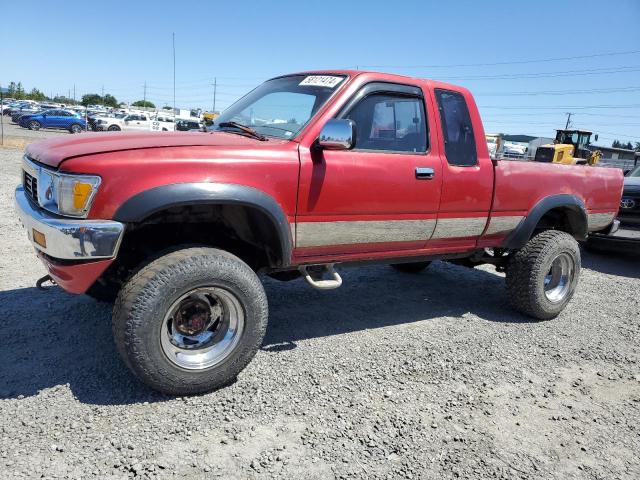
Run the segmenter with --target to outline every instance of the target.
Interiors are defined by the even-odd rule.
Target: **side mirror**
[[[331,119],[323,126],[318,139],[318,145],[324,149],[339,150],[347,150],[352,148],[355,144],[355,123],[349,119]]]
[[[598,139],[598,134],[595,134],[594,138],[594,142],[595,140],[597,143]]]

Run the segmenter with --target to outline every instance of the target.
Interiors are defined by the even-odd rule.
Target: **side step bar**
[[[317,265],[303,266],[299,267],[299,270],[304,277],[308,284],[314,288],[321,290],[325,290],[336,289],[342,285],[342,279],[338,273],[334,270],[334,264],[325,264],[321,265]],[[322,279],[325,273],[329,275],[329,279]],[[312,274],[307,270],[312,269]]]

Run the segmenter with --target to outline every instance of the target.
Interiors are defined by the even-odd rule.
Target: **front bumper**
[[[15,192],[15,207],[21,222],[27,231],[28,238],[36,249],[49,257],[60,260],[90,260],[107,259],[115,257],[124,232],[124,223],[108,220],[79,220],[57,217],[33,206],[25,193],[23,186],[18,186]],[[38,237],[36,242],[34,235]]]

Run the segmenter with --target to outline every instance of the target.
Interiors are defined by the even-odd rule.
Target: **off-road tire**
[[[569,234],[561,231],[550,230],[542,232],[531,238],[523,248],[512,254],[506,269],[506,286],[508,301],[514,309],[524,314],[539,320],[549,320],[555,318],[566,306],[574,294],[578,281],[581,264],[580,250],[577,241]],[[564,252],[574,261],[573,274],[569,283],[568,291],[560,301],[554,303],[547,298],[544,289],[544,281],[555,258]]]
[[[416,262],[395,264],[391,264],[391,267],[398,271],[405,273],[419,273],[428,268],[432,261],[425,261],[423,262]]]
[[[218,249],[198,247],[181,249],[167,254],[151,262],[134,275],[125,283],[116,300],[113,312],[113,333],[118,350],[125,363],[139,379],[155,390],[172,395],[190,395],[211,391],[231,383],[252,359],[262,343],[268,320],[268,307],[266,295],[262,285],[255,273],[248,265],[234,255]],[[195,288],[213,286],[228,290],[238,299],[244,314],[244,328],[238,343],[228,356],[219,363],[208,368],[199,370],[189,370],[180,367],[168,359],[161,347],[160,334],[166,312],[176,299]]]

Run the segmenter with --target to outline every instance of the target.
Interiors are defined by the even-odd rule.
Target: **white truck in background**
[[[175,123],[172,116],[161,114],[156,115],[145,112],[133,112],[123,116],[103,117],[98,119],[96,123],[97,129],[101,131],[174,131]]]

